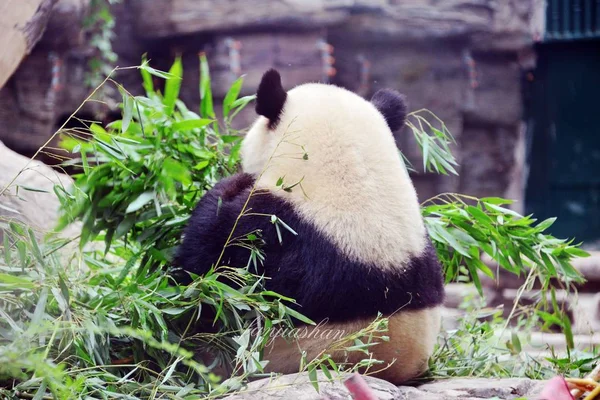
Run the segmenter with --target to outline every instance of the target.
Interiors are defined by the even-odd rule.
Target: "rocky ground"
[[[520,398],[535,399],[545,382],[526,379],[452,379],[423,384],[418,386],[401,386],[397,387],[385,381],[367,376],[365,380],[379,400],[444,400],[459,399],[464,400],[487,399],[515,399]],[[294,374],[286,375],[276,379],[265,379],[251,383],[238,394],[227,397],[227,400],[265,400],[269,399],[324,400],[351,400],[351,395],[342,382],[346,375],[334,379],[334,382],[329,382],[323,374],[319,372],[318,376],[319,386],[319,392],[317,392],[306,374]]]

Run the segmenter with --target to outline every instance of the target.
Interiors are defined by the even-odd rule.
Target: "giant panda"
[[[388,331],[389,341],[383,341],[370,348],[373,358],[392,364],[375,375],[397,384],[412,379],[426,371],[440,328],[440,308],[444,295],[442,270],[425,228],[416,194],[392,134],[404,124],[407,110],[403,95],[388,89],[380,90],[368,101],[350,91],[333,85],[314,83],[303,84],[288,91],[284,90],[279,72],[272,69],[264,74],[257,91],[255,107],[258,117],[243,140],[241,148],[242,172],[220,181],[200,199],[186,227],[176,258],[181,269],[200,275],[206,273],[220,258],[220,265],[240,267],[248,265],[248,248],[231,243],[223,249],[229,237],[242,237],[251,232],[260,232],[263,242],[264,260],[257,274],[265,276],[265,288],[296,300],[295,309],[318,324],[320,329],[341,330],[347,334],[366,328],[380,313],[389,318]],[[323,336],[308,334],[294,342],[278,337],[266,349],[267,371],[286,373],[298,372],[302,349],[309,360],[319,355],[332,342]],[[366,355],[338,352],[331,356],[337,361],[357,362]],[[273,214],[294,230],[280,229],[279,236],[271,218]]]

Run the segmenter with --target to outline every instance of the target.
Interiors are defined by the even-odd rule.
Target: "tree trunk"
[[[0,45],[0,87],[1,89],[18,66],[21,61],[32,49],[41,37],[49,18],[53,6],[57,0],[3,0],[0,4]]]

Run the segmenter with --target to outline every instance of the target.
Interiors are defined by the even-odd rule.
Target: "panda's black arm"
[[[184,231],[183,240],[178,249],[173,266],[198,275],[205,275],[219,259],[238,216],[242,211],[244,205],[254,183],[254,179],[251,175],[240,173],[224,179],[219,182],[202,197],[193,212]],[[234,266],[244,266],[250,253],[237,246],[228,246],[221,261]],[[244,265],[234,265],[242,261]]]

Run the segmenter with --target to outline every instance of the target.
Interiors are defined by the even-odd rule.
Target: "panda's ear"
[[[407,107],[405,96],[394,90],[390,89],[379,89],[373,96],[371,100],[372,104],[382,113],[389,127],[392,132],[396,131],[402,127],[406,119]]]
[[[266,117],[269,121],[269,128],[273,128],[277,125],[287,97],[287,93],[283,88],[279,72],[274,69],[269,69],[263,76],[259,85],[256,98],[256,105],[255,109],[258,114]]]

